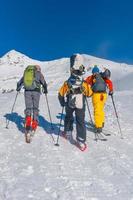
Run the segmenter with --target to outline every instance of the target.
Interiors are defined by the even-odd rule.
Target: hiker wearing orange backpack
[[[86,82],[91,86],[93,93],[92,97],[92,101],[94,112],[94,123],[96,131],[96,133],[101,133],[104,126],[105,120],[105,115],[104,108],[107,98],[107,88],[109,91],[108,95],[113,95],[113,84],[111,80],[110,79],[111,74],[110,70],[106,69],[105,70],[105,71],[100,73],[100,72],[99,68],[95,65],[93,69],[92,70],[92,75],[88,77],[87,76]]]

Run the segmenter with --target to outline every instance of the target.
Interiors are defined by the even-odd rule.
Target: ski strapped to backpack
[[[27,67],[24,72],[24,87],[27,89],[35,89],[37,86],[35,78],[36,66],[32,65],[31,65],[27,66]]]

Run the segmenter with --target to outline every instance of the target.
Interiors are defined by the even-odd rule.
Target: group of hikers
[[[61,135],[70,141],[73,141],[73,134],[72,136],[74,119],[73,114],[75,111],[76,125],[76,142],[78,147],[83,151],[86,149],[86,136],[85,113],[85,106],[87,97],[92,97],[92,101],[94,112],[94,127],[97,134],[101,133],[104,126],[105,120],[104,106],[106,102],[108,94],[113,96],[113,85],[110,79],[111,73],[109,69],[105,69],[102,73],[97,65],[93,66],[92,71],[92,75],[83,80],[83,76],[85,73],[85,67],[83,64],[83,56],[79,54],[75,54],[70,57],[70,77],[63,84],[59,90],[58,94],[58,98],[61,106],[65,109],[64,130]],[[41,91],[41,85],[42,87],[42,91],[44,94],[48,94],[47,84],[41,71],[40,66],[36,65],[29,65],[25,70],[23,76],[17,84],[17,91],[18,93],[21,89],[23,85],[25,90],[24,94],[26,110],[25,108],[25,128],[27,132],[31,130],[35,130],[39,124],[38,116],[39,114],[39,103]]]

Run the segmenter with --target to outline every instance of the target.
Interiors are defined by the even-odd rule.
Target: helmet
[[[71,70],[71,74],[75,76],[79,76],[83,75],[83,72],[79,70],[72,68]]]
[[[97,65],[95,65],[92,70],[92,74],[99,73],[99,67],[98,69]]]
[[[72,68],[71,69],[71,74],[75,76],[82,76],[85,72],[85,68],[82,64],[81,67],[80,65],[78,69]]]
[[[109,69],[105,69],[105,71],[103,73],[103,78],[105,78],[109,79],[111,77],[111,73]]]

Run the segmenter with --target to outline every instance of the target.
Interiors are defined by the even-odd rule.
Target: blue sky
[[[127,0],[62,0],[0,0],[1,5],[0,8],[0,56],[4,55],[8,50],[14,49],[23,53],[35,59],[42,60],[51,60],[64,57],[68,57],[72,54],[77,52],[91,55],[103,58],[120,62],[124,62],[133,64],[133,1]]]

